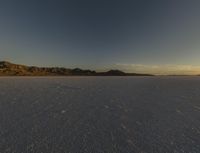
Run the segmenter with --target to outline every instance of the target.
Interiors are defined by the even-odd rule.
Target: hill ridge
[[[154,76],[150,74],[126,73],[119,70],[112,70],[114,69],[104,72],[95,72],[97,71],[87,69],[85,70],[79,68],[69,69],[71,68],[57,67],[46,67],[28,66],[19,64],[15,64],[8,61],[0,61],[0,76]]]

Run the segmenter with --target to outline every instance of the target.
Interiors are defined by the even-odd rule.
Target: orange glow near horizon
[[[153,65],[134,64],[116,64],[116,67],[118,67],[122,69],[127,72],[144,73],[149,73],[159,75],[196,75],[200,74],[200,66],[186,65]]]

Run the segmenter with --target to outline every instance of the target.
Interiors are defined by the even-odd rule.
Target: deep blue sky
[[[76,67],[87,68],[101,70],[118,67],[127,71],[135,71],[139,69],[144,70],[165,67],[165,69],[172,68],[176,71],[177,67],[183,69],[190,67],[189,70],[200,66],[200,0],[0,0],[0,60],[4,60],[31,65],[46,66],[53,66]]]

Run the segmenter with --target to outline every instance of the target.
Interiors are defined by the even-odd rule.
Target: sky
[[[138,72],[142,73],[146,72],[156,74],[200,74],[200,0],[0,0],[0,60],[5,60],[16,63],[39,66],[60,66],[70,68],[80,67],[100,71],[111,69],[119,69],[128,72]]]

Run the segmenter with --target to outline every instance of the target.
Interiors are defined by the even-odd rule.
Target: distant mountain
[[[5,61],[0,61],[0,76],[153,76],[149,74],[148,74],[126,73],[118,70],[112,70],[105,72],[98,72],[90,70],[83,70],[78,68],[72,69],[65,68],[59,67],[42,67],[30,66],[15,64]]]
[[[110,70],[106,72],[99,72],[98,75],[107,76],[125,76],[126,74],[127,73],[117,70]]]

